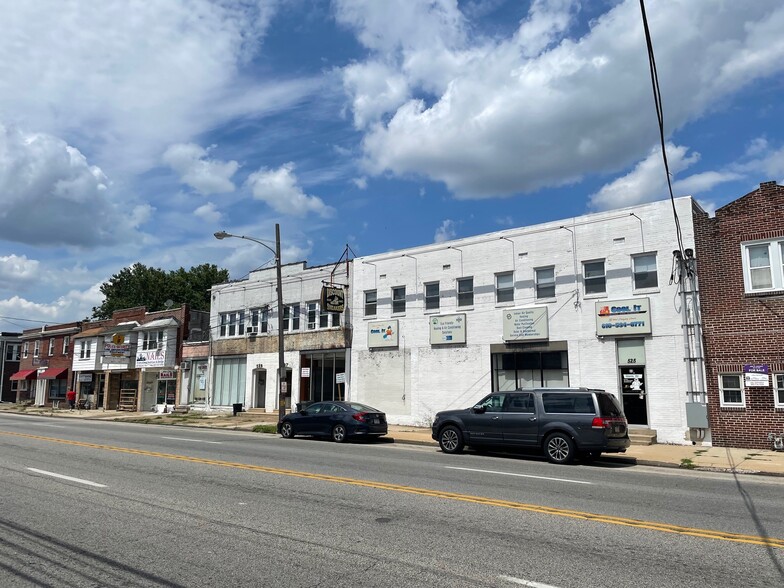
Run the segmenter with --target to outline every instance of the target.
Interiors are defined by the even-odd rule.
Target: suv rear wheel
[[[575,453],[575,448],[573,440],[567,434],[560,432],[554,432],[546,438],[544,447],[546,456],[552,463],[561,464],[565,464],[569,463],[573,460]]]
[[[458,428],[452,425],[448,425],[441,430],[438,437],[440,447],[444,453],[453,454],[462,452],[464,445],[462,435]]]

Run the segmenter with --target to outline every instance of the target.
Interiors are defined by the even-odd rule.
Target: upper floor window
[[[48,350],[48,355],[53,357],[54,353],[55,343],[55,339],[50,337],[49,341]]]
[[[268,332],[269,309],[267,307],[259,309],[260,308],[250,309],[250,325],[249,332],[264,333]]]
[[[745,391],[742,382],[742,376],[738,374],[722,374],[719,376],[720,392],[720,405],[728,407],[745,407]]]
[[[760,292],[784,289],[784,240],[761,243],[743,244],[743,260],[745,292]]]
[[[583,270],[584,290],[586,295],[597,294],[604,294],[606,290],[605,260],[599,261],[583,262]]]
[[[307,329],[310,330],[316,329],[318,322],[318,314],[319,306],[317,302],[308,302],[307,305]]]
[[[321,309],[319,311],[319,328],[339,327],[341,314],[337,312],[328,312]]]
[[[554,266],[535,269],[535,277],[536,299],[546,299],[555,298],[555,285]]]
[[[6,358],[5,356],[6,361],[19,361],[20,357],[20,344],[8,344],[6,348]]]
[[[283,331],[298,331],[300,328],[300,321],[301,307],[297,305],[284,306],[283,321]]]
[[[774,389],[774,404],[776,408],[784,408],[784,374],[775,374],[774,377],[775,388]]]
[[[504,273],[496,274],[496,302],[500,303],[505,302],[514,302],[514,281],[513,272],[506,272]]]
[[[79,351],[79,355],[80,359],[89,359],[91,355],[90,341],[85,339],[85,340],[80,341],[79,345],[80,347]]]
[[[63,339],[62,355],[68,355],[70,342],[70,337],[69,335],[65,335]]]
[[[245,315],[244,311],[232,311],[234,312],[220,313],[220,337],[230,336],[241,336],[245,334]]]
[[[457,303],[458,307],[467,306],[473,306],[474,300],[473,277],[467,277],[457,279]]]
[[[35,358],[39,357],[40,353],[40,347],[41,341],[37,339],[34,343],[34,348],[33,357]]]
[[[425,310],[437,310],[440,306],[440,286],[439,282],[434,282],[425,284]]]
[[[364,316],[375,316],[377,313],[377,290],[369,290],[364,292],[365,300],[365,305]]]
[[[656,258],[656,253],[648,254],[637,255],[632,258],[633,266],[633,271],[634,289],[654,288],[658,287],[658,282]]]
[[[142,331],[142,350],[152,350],[160,348],[163,348],[164,330],[154,331]]]
[[[392,287],[392,313],[401,313],[405,312],[406,308],[406,290],[405,286]]]
[[[23,358],[28,358],[29,354],[29,342],[24,342],[23,345]]]

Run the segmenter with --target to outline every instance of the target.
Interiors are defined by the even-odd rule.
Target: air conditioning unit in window
[[[186,370],[190,369],[190,362],[183,361],[182,363],[181,361],[180,368],[182,370]]]
[[[258,327],[252,326],[246,328],[246,335],[249,337],[255,337],[258,333]]]

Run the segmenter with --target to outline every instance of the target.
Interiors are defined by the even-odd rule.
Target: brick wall
[[[720,407],[719,375],[723,373],[741,373],[745,364],[764,364],[770,366],[771,374],[784,373],[784,291],[764,295],[745,293],[741,245],[746,242],[784,237],[784,187],[772,182],[763,182],[758,188],[717,211],[714,219],[699,210],[694,211],[695,240],[705,347],[707,384],[711,433],[714,446],[724,446],[769,449],[768,432],[784,432],[784,409],[775,409],[772,382],[770,387],[750,387],[745,390],[746,407],[742,408]]]

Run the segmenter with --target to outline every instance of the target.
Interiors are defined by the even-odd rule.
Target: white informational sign
[[[310,368],[308,367],[302,367],[301,370],[301,377],[304,378],[309,378],[310,376]]]
[[[368,323],[368,348],[378,348],[397,347],[399,335],[398,328],[398,320],[390,320],[386,321],[374,321]]]
[[[455,314],[451,315],[432,316],[430,319],[430,341],[431,345],[449,344],[464,344],[466,341],[466,314]]]
[[[336,383],[341,384],[341,383],[345,383],[346,379],[346,375],[344,371],[340,373],[336,373]]]
[[[651,322],[649,298],[635,298],[631,299],[612,301],[597,301],[595,306],[596,318],[596,331],[598,336],[616,336],[642,334],[651,334]]]
[[[176,379],[176,376],[174,371],[169,370],[163,371],[163,370],[159,372],[158,377],[159,380],[172,379]]]
[[[77,380],[78,378],[78,382],[92,382],[93,373],[78,373]]]
[[[519,341],[549,340],[549,329],[548,310],[546,306],[537,307],[516,309],[507,309],[503,310],[503,339],[508,342]]]
[[[136,367],[162,367],[166,365],[165,361],[166,359],[165,349],[155,349],[149,350],[137,351],[136,363]]]
[[[770,383],[769,374],[763,373],[744,373],[744,387],[769,387]]]

